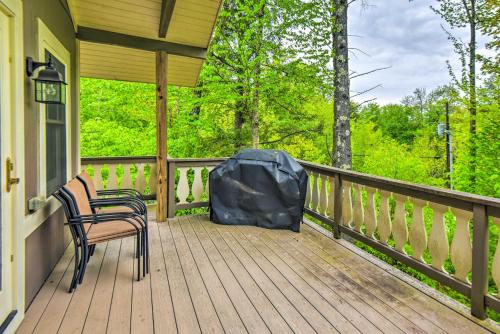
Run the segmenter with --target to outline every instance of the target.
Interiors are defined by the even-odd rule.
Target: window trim
[[[67,89],[65,109],[66,115],[66,181],[70,180],[72,174],[71,143],[72,134],[71,129],[72,120],[71,109],[72,98],[71,93],[72,82],[71,77],[71,58],[70,53],[50,30],[39,17],[38,20],[38,56],[39,60],[45,59],[45,50],[47,50],[57,58],[66,67],[66,75]],[[47,180],[46,169],[47,163],[46,140],[46,104],[39,104],[39,118],[38,157],[38,194],[42,196],[48,197],[47,190]]]

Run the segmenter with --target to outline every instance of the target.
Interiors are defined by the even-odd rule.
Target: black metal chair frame
[[[97,213],[97,208],[108,207],[123,206],[131,208],[136,213],[143,216],[145,224],[146,225],[143,234],[145,253],[145,261],[143,261],[143,271],[145,274],[150,272],[149,232],[148,227],[148,220],[147,207],[143,199],[142,194],[134,189],[120,189],[98,190],[96,191],[98,196],[106,196],[102,198],[92,198],[89,186],[85,180],[78,174],[75,178],[82,183],[84,187],[92,209],[94,213]],[[91,249],[92,256],[94,249]]]
[[[145,234],[146,223],[142,216],[134,212],[128,213],[117,213],[84,215],[80,215],[76,201],[72,193],[64,187],[61,188],[53,194],[61,203],[68,221],[66,223],[69,227],[71,232],[75,248],[74,271],[72,280],[69,289],[70,294],[75,289],[77,285],[82,283],[88,261],[93,252],[93,245],[89,245],[84,225],[85,223],[96,224],[103,224],[114,221],[121,221],[132,225],[136,231],[136,253],[138,268],[137,279],[140,280],[140,271],[141,265],[140,261],[141,255],[146,255],[144,238]],[[145,275],[145,267],[143,263],[143,275]]]

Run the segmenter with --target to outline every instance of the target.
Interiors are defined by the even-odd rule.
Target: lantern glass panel
[[[36,80],[36,101],[38,102],[49,103],[65,104],[65,85],[61,83],[57,82],[44,81]]]

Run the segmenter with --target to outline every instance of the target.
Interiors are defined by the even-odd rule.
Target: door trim
[[[45,50],[47,50],[60,60],[66,66],[66,80],[67,84],[66,91],[66,164],[66,181],[71,180],[73,173],[72,147],[73,139],[72,126],[73,120],[72,99],[73,97],[71,93],[73,82],[71,74],[73,70],[71,66],[71,54],[45,24],[42,19],[37,18],[36,22],[37,28],[38,57],[40,60],[45,59]],[[28,214],[24,228],[24,237],[26,238],[40,226],[57,210],[61,207],[60,203],[52,196],[48,196],[46,187],[46,104],[40,104],[36,109],[39,114],[38,121],[38,125],[39,132],[38,136],[37,171],[38,175],[37,192],[38,196],[45,197],[44,208]]]
[[[11,99],[12,125],[14,128],[13,135],[16,142],[16,146],[12,153],[11,157],[14,162],[14,169],[13,174],[20,178],[20,182],[16,187],[13,199],[12,224],[12,249],[14,257],[14,261],[12,277],[13,281],[13,311],[17,309],[18,313],[11,314],[12,318],[5,333],[9,333],[14,332],[24,317],[25,299],[25,257],[24,230],[23,226],[25,221],[24,210],[25,195],[24,144],[24,55],[23,43],[24,39],[23,34],[23,4],[21,0],[0,0],[0,9],[10,17],[11,27],[11,69]]]
[[[71,146],[72,142],[71,140],[72,136],[71,129],[72,120],[71,109],[72,100],[71,91],[73,82],[71,76],[72,71],[71,64],[71,54],[45,24],[40,18],[37,19],[38,35],[38,55],[39,59],[45,59],[45,50],[47,50],[57,58],[65,66],[67,87],[66,88],[66,102],[65,106],[66,118],[66,181],[71,180],[72,171]],[[47,193],[46,170],[47,159],[46,152],[46,104],[39,104],[39,150],[38,148],[39,155],[38,159],[39,163],[39,178],[38,194],[50,198]]]

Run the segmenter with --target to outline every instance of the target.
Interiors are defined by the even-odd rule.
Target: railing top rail
[[[229,158],[221,157],[219,158],[168,158],[167,160],[168,162],[179,163],[219,163],[224,161],[228,159]]]
[[[315,172],[333,176],[337,174],[341,175],[345,180],[368,186],[427,200],[471,211],[473,204],[478,204],[490,207],[488,213],[493,216],[500,217],[500,199],[492,197],[484,196],[430,186],[418,184],[376,176],[366,174],[358,172],[340,169],[306,161],[298,160],[303,166]]]
[[[156,162],[156,156],[117,156],[115,157],[82,157],[81,159],[82,163],[86,164],[94,162],[95,163],[106,163],[129,162]],[[182,163],[218,163],[227,160],[227,158],[221,157],[219,158],[167,158],[167,162]]]
[[[156,161],[156,156],[118,156],[114,157],[81,157],[81,164],[90,164],[95,163],[104,164],[129,163],[152,162]]]

